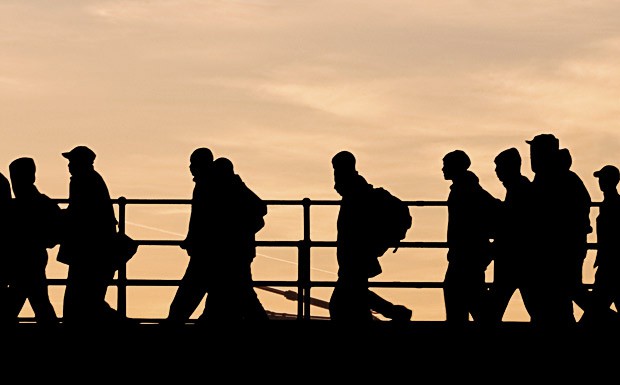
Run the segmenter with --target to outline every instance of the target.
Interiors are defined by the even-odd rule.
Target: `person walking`
[[[536,314],[536,309],[531,297],[531,278],[532,270],[536,268],[536,264],[531,257],[531,238],[529,222],[532,200],[532,190],[531,181],[521,173],[522,159],[519,152],[516,148],[512,147],[499,153],[494,159],[496,175],[503,185],[506,191],[504,199],[499,206],[492,247],[493,269],[493,282],[487,295],[487,322],[492,326],[497,326],[502,320],[507,307],[514,293],[519,290],[526,310],[531,320]]]
[[[205,301],[205,308],[198,320],[203,324],[217,323],[260,322],[269,320],[268,314],[259,299],[254,287],[251,266],[256,256],[256,233],[265,226],[264,217],[267,213],[267,206],[261,198],[245,184],[239,175],[235,173],[234,166],[230,159],[220,156],[213,163],[211,183],[211,198],[209,202],[209,248],[212,252],[209,269],[209,292]]]
[[[179,246],[186,251],[189,257],[189,261],[169,308],[168,316],[163,322],[165,326],[180,327],[188,321],[208,291],[210,281],[209,277],[210,271],[209,263],[215,257],[210,249],[210,216],[209,212],[210,178],[213,166],[213,152],[208,148],[202,147],[194,150],[190,156],[189,170],[193,177],[194,184],[191,203],[191,210],[187,235]]]
[[[612,326],[616,329],[620,323],[620,318],[617,312],[620,307],[620,237],[620,197],[617,186],[620,181],[620,170],[614,165],[605,165],[593,174],[598,180],[598,185],[603,194],[603,198],[596,221],[597,250],[594,264],[595,274],[592,290],[589,295],[588,305],[578,323],[599,330]],[[611,310],[612,304],[616,311]]]
[[[552,134],[538,134],[531,140],[525,140],[530,146],[530,156],[531,168],[535,175],[532,182],[533,192],[533,208],[530,224],[533,236],[532,255],[536,261],[537,267],[533,273],[532,294],[537,304],[538,313],[534,323],[537,327],[550,331],[562,331],[576,326],[573,304],[577,288],[581,283],[581,260],[585,254],[587,234],[590,229],[588,216],[591,200],[582,180],[568,170],[572,161],[561,153],[558,139]]]
[[[106,293],[117,268],[113,247],[118,224],[107,185],[99,172],[95,170],[94,163],[96,155],[89,147],[81,145],[61,154],[69,161],[68,168],[71,175],[69,190],[68,206],[63,211],[63,228],[64,232],[57,257],[58,262],[69,265],[63,305],[63,323],[71,327],[84,327],[92,325],[111,327],[122,327],[135,325],[135,322],[111,307],[106,301]]]
[[[373,310],[394,321],[410,321],[413,311],[402,305],[396,305],[369,289],[369,278],[377,276],[382,270],[378,259],[385,250],[378,242],[373,223],[378,221],[369,205],[372,201],[373,187],[356,169],[356,159],[350,151],[341,151],[332,158],[332,164],[334,171],[334,189],[342,197],[337,222],[337,250],[338,276],[329,303],[330,319],[338,323],[357,324],[374,320]]]
[[[39,191],[35,185],[36,175],[36,166],[34,160],[28,157],[22,157],[11,162],[9,168],[12,188],[15,196],[11,219],[12,237],[7,241],[11,244],[13,273],[10,282],[13,297],[12,316],[15,323],[27,299],[34,313],[37,324],[46,329],[51,329],[58,326],[58,318],[49,297],[46,270],[49,258],[47,250],[56,246],[60,241],[60,231],[61,209],[52,199]]]
[[[569,258],[574,263],[569,273],[572,278],[572,301],[583,310],[588,306],[589,292],[583,283],[583,268],[588,249],[588,236],[593,230],[590,224],[590,211],[592,203],[590,195],[581,178],[571,169],[573,160],[570,152],[567,148],[559,149],[559,166],[558,174],[564,192],[559,198],[565,208],[562,212],[571,214],[566,217],[566,223],[568,233],[566,238],[569,242],[565,248]]]
[[[491,240],[493,236],[493,229],[500,203],[498,199],[494,197],[480,185],[478,177],[469,169],[471,161],[468,155],[462,150],[455,150],[446,154],[443,159],[443,178],[452,182],[447,200],[448,212],[447,241],[448,251],[447,255],[448,265],[444,278],[443,287],[446,320],[449,326],[460,328],[466,326],[471,318],[477,325],[481,320],[486,292],[485,272],[491,261]]]
[[[13,199],[9,180],[4,174],[0,173],[0,245],[3,245],[0,249],[0,330],[14,325],[13,310],[14,298],[12,293],[13,289],[9,286],[13,275],[13,251],[11,247],[12,233]]]

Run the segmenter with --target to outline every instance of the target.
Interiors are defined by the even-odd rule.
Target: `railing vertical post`
[[[303,211],[303,240],[302,240],[299,252],[299,272],[300,290],[298,298],[302,299],[298,304],[298,314],[302,314],[304,319],[310,319],[310,306],[311,298],[310,291],[311,287],[310,282],[310,255],[311,251],[310,226],[310,214],[311,200],[307,198],[302,199]]]
[[[117,289],[118,293],[117,294],[117,311],[124,316],[127,316],[127,287],[126,264],[122,264],[118,270],[117,281],[118,282]],[[127,201],[125,197],[118,197],[119,215],[119,220],[118,229],[119,233],[125,234],[126,228],[126,207]]]

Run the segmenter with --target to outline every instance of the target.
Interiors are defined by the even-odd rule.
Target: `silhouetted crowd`
[[[590,327],[620,325],[618,310],[620,295],[620,196],[617,190],[620,174],[616,166],[606,165],[594,173],[603,196],[594,228],[590,222],[591,198],[581,178],[572,169],[572,156],[553,134],[540,134],[529,140],[532,181],[521,173],[522,157],[516,147],[503,150],[494,158],[496,175],[506,189],[502,200],[485,191],[471,167],[471,160],[463,150],[454,150],[443,157],[443,177],[451,183],[448,199],[447,264],[443,285],[446,322],[457,329],[471,324],[492,328],[500,325],[513,294],[519,290],[532,326],[557,330],[582,325]],[[68,267],[61,322],[68,327],[91,326],[134,326],[138,322],[123,315],[106,302],[106,292],[118,268],[118,223],[106,183],[94,167],[95,152],[83,145],[62,154],[69,162],[70,179],[68,205],[63,209],[35,186],[36,167],[33,158],[18,158],[9,164],[10,181],[0,173],[0,242],[3,246],[0,270],[0,320],[5,327],[15,326],[27,299],[31,305],[37,324],[44,328],[57,328],[61,323],[49,298],[46,273],[48,250],[59,245],[57,260]],[[187,235],[180,245],[190,258],[163,324],[171,328],[180,327],[188,321],[204,298],[205,304],[197,324],[269,321],[269,317],[255,291],[251,265],[256,255],[256,234],[264,227],[267,204],[242,181],[228,157],[215,158],[211,150],[202,146],[191,154],[189,168],[195,182]],[[328,305],[331,321],[345,325],[376,320],[375,313],[395,322],[410,322],[413,310],[383,298],[369,288],[369,279],[382,273],[379,257],[403,239],[410,222],[401,234],[387,242],[377,236],[390,226],[384,219],[387,206],[374,207],[378,190],[357,171],[355,155],[343,150],[332,158],[335,191],[342,197],[337,222],[337,249],[338,277]],[[587,236],[595,230],[597,241],[594,284],[588,291],[581,276],[588,249]],[[490,286],[485,281],[485,274],[492,261],[494,276]],[[574,313],[574,303],[584,311],[578,320]]]

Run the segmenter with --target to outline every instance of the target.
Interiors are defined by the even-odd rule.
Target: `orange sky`
[[[286,0],[176,1],[4,1],[0,2],[0,172],[7,174],[10,161],[21,156],[32,156],[38,164],[38,187],[51,197],[66,198],[69,178],[65,160],[59,153],[84,143],[98,153],[95,165],[107,181],[112,195],[133,198],[189,198],[193,186],[188,169],[188,156],[195,147],[209,146],[217,156],[229,157],[244,180],[264,199],[338,199],[332,187],[331,156],[345,148],[357,155],[359,169],[372,184],[385,186],[406,200],[445,200],[449,186],[440,173],[443,154],[458,148],[468,152],[484,187],[500,198],[504,190],[494,176],[493,157],[505,148],[516,146],[526,160],[522,171],[530,177],[526,140],[541,132],[555,133],[574,156],[574,170],[582,177],[595,201],[603,198],[591,173],[605,164],[620,165],[620,24],[620,4],[610,0],[445,1]],[[181,238],[187,227],[187,208],[181,207],[130,209],[128,232],[138,238]],[[442,280],[445,252],[401,250],[384,261],[382,280]],[[180,276],[188,260],[178,249],[154,248],[141,250],[128,271],[138,277]],[[261,250],[255,265],[256,278],[295,279],[294,250]],[[300,210],[273,209],[261,239],[300,239]],[[391,292],[387,295],[410,305],[419,319],[443,319],[441,293]],[[445,239],[445,216],[440,208],[413,211],[417,224],[410,239],[438,241]],[[158,317],[165,313],[172,293],[140,294],[133,300],[134,312]],[[313,217],[313,239],[334,240],[335,212],[327,210]],[[335,261],[327,251],[317,251],[316,279],[335,279]],[[261,294],[268,308],[290,310],[271,295]],[[64,268],[52,261],[48,269],[50,276],[63,276]],[[519,306],[508,315],[521,320]],[[316,295],[327,300],[330,293],[317,291]]]

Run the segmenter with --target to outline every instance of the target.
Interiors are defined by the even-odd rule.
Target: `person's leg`
[[[500,255],[506,259],[496,258],[494,264],[493,277],[493,281],[485,295],[481,313],[481,322],[488,326],[496,326],[501,323],[507,307],[512,297],[518,286],[517,281],[519,272],[515,271],[516,265],[506,258],[512,258],[512,255]]]
[[[572,294],[573,300],[584,312],[589,305],[589,298],[590,300],[589,292],[583,284],[583,266],[587,253],[587,245],[579,245],[573,250],[574,254],[574,264],[572,274],[573,280]]]
[[[72,264],[69,266],[63,302],[63,311],[62,320],[64,324],[70,327],[79,327],[82,323],[84,327],[89,322],[93,320],[88,318],[92,316],[91,305],[88,298],[92,298],[92,288],[90,276],[87,269],[83,266],[76,264]]]
[[[259,298],[254,285],[251,268],[252,261],[244,263],[242,267],[242,274],[241,278],[243,294],[242,302],[243,312],[243,319],[249,321],[266,321],[270,319],[264,307]]]
[[[446,272],[444,280],[443,292],[444,296],[444,302],[446,314],[446,320],[450,325],[460,327],[466,325],[469,319],[468,311],[465,302],[467,297],[464,297],[463,276],[464,272],[462,267],[453,262],[449,262]]]
[[[54,327],[58,325],[58,319],[54,308],[50,300],[49,296],[45,266],[40,266],[31,272],[32,276],[28,278],[27,289],[27,293],[30,304],[35,315],[36,322],[43,327]]]
[[[334,321],[346,323],[364,323],[373,320],[372,314],[370,310],[368,296],[369,291],[367,281],[356,282],[351,280],[345,280],[339,279],[337,282],[331,297],[329,306],[330,314],[330,318]]]
[[[109,315],[112,310],[105,300],[105,295],[111,278],[109,270],[102,270],[102,266],[95,264],[87,263],[89,264],[71,265],[69,269],[63,305],[63,322],[71,326],[86,326],[93,323],[102,324],[109,320]]]
[[[464,282],[464,292],[467,311],[471,316],[474,322],[479,323],[481,322],[482,314],[484,309],[487,293],[485,279],[485,269],[477,265],[467,266],[465,274],[467,275],[463,278]]]
[[[594,327],[601,326],[609,320],[615,318],[610,315],[615,313],[611,308],[615,298],[614,291],[614,286],[618,286],[613,280],[613,276],[609,274],[605,268],[599,267],[596,272],[592,291],[589,294],[588,305],[579,321],[579,325],[587,327]]]
[[[116,273],[116,269],[112,266],[106,263],[99,266],[92,272],[93,295],[92,302],[94,306],[93,311],[97,320],[103,325],[114,327],[122,327],[132,325],[134,322],[109,304],[106,299],[107,290]]]
[[[13,288],[9,286],[8,282],[5,281],[0,283],[0,330],[15,325],[17,321],[18,316],[24,303],[19,308],[16,312],[16,300],[14,290]],[[17,311],[17,315],[15,314]]]
[[[18,318],[23,308],[27,299],[27,292],[25,286],[22,281],[22,277],[18,277],[13,280],[11,284],[6,290],[7,297],[6,298],[6,321],[8,325],[16,325],[18,322]]]
[[[245,293],[243,301],[243,319],[249,321],[266,321],[270,319],[266,310],[258,297],[256,290],[250,285],[245,289]]]
[[[207,292],[207,284],[204,272],[203,262],[195,258],[190,258],[190,260],[169,308],[169,312],[167,317],[165,323],[169,325],[180,325],[186,322],[194,312],[204,297]]]

